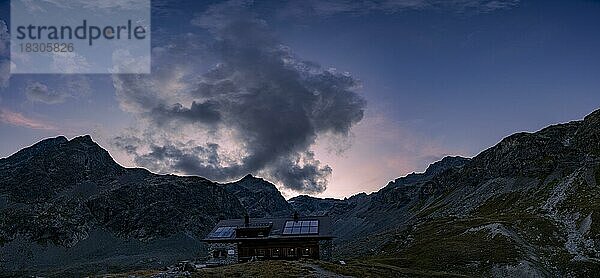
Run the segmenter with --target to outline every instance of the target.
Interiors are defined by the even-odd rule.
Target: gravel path
[[[305,277],[316,277],[335,278],[350,278],[353,276],[347,276],[338,274],[334,272],[324,269],[318,265],[305,262],[297,262],[302,266],[313,270],[310,272],[312,273]]]

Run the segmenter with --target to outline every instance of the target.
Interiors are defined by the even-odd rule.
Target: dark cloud
[[[154,50],[152,76],[117,75],[113,77],[122,108],[139,116],[142,132],[129,132],[115,139],[116,145],[132,154],[137,164],[159,172],[176,172],[199,175],[218,180],[238,178],[248,173],[255,173],[271,179],[292,190],[311,193],[324,191],[332,169],[315,158],[311,148],[320,134],[348,135],[352,126],[362,120],[366,102],[355,90],[360,85],[351,75],[333,70],[325,70],[315,63],[301,60],[288,48],[282,45],[269,29],[267,23],[244,10],[246,2],[238,1],[213,6],[193,20],[193,24],[209,31],[211,39],[204,45],[181,52],[178,44],[170,43]],[[202,69],[211,62],[214,66]]]
[[[217,179],[229,178],[229,174],[224,173],[218,166],[220,162],[218,154],[218,144],[209,144],[205,147],[199,146],[190,147],[169,145],[161,146],[152,145],[150,152],[136,157],[135,162],[142,165],[149,166],[154,169],[161,169],[164,171],[168,171],[172,169],[177,169],[186,173],[191,173],[203,176],[210,176]]]
[[[310,193],[323,192],[326,188],[327,182],[332,172],[331,166],[321,166],[320,162],[314,158],[314,153],[307,151],[305,153],[294,157],[287,157],[287,159],[279,159],[268,167],[273,167],[272,176],[283,183],[289,185],[288,187],[297,191],[302,191]]]
[[[178,103],[170,107],[166,107],[162,105],[155,107],[148,116],[154,119],[156,123],[161,124],[170,121],[182,121],[191,123],[198,122],[210,124],[219,122],[221,119],[218,104],[212,101],[208,101],[201,103],[193,101],[189,109]]]

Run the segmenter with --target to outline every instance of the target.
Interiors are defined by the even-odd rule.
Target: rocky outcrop
[[[408,175],[404,177],[401,177],[389,183],[388,183],[387,187],[395,187],[409,184],[413,184],[427,181],[440,174],[449,170],[454,169],[459,169],[469,162],[471,159],[458,156],[446,156],[442,160],[435,162],[428,167],[424,173],[413,173]]]
[[[236,197],[242,204],[244,206],[250,217],[287,217],[293,215],[294,210],[281,194],[275,185],[261,178],[256,178],[249,174],[240,180],[232,183],[223,184],[223,186],[227,192]]]
[[[22,247],[22,252],[33,252],[41,248],[67,249],[72,251],[64,253],[62,258],[43,265],[49,269],[73,267],[68,262],[77,261],[79,255],[77,245],[90,239],[91,235],[102,235],[112,241],[133,242],[118,249],[118,253],[125,254],[112,267],[117,267],[134,263],[142,259],[156,260],[157,257],[146,258],[146,254],[167,254],[169,249],[156,242],[173,241],[171,246],[178,246],[183,248],[184,244],[177,244],[177,240],[190,239],[196,242],[196,250],[174,250],[172,254],[192,256],[202,250],[199,241],[220,219],[242,217],[246,211],[237,198],[217,184],[200,177],[181,177],[170,175],[156,175],[142,169],[131,169],[122,167],[115,162],[106,151],[99,146],[88,136],[67,140],[64,136],[45,140],[0,161],[0,263],[5,270],[18,269],[23,265],[34,265],[53,260],[47,257],[19,256],[10,252],[3,252],[4,248],[13,249],[15,244]],[[117,254],[98,252],[97,256],[87,254],[89,263],[110,259]],[[175,257],[161,256],[161,260],[170,261]],[[152,246],[161,249],[152,251]]]
[[[288,200],[294,209],[294,210],[299,212],[307,216],[328,216],[335,217],[339,215],[343,215],[345,213],[353,207],[348,199],[348,198],[340,200],[341,199],[327,198],[318,198],[305,195],[302,195],[295,197]],[[360,196],[366,197],[367,195],[363,193],[351,198],[356,198]]]
[[[460,157],[446,157],[441,160],[430,165],[424,173],[413,173],[395,180],[377,192],[370,194],[359,194],[342,200],[329,198],[323,199],[302,195],[289,200],[294,209],[305,215],[328,215],[335,221],[334,234],[338,243],[343,244],[347,241],[352,241],[394,228],[412,219],[414,214],[409,210],[422,201],[421,196],[426,192],[431,180],[442,173],[458,170],[468,163],[471,159]]]
[[[352,202],[352,197],[345,200],[331,200],[308,198],[292,199],[294,207],[303,208],[310,212],[342,204],[348,209],[340,214],[331,214],[335,218],[334,233],[338,236],[335,255],[340,256],[375,256],[393,261],[396,266],[478,276],[591,276],[600,265],[600,109],[579,121],[550,126],[534,133],[519,133],[508,137],[470,160],[448,158],[432,165],[425,173],[409,175],[395,180],[377,192],[364,196],[361,202]]]
[[[114,266],[153,265],[174,260],[178,256],[192,257],[203,253],[198,240],[221,218],[240,217],[248,212],[253,217],[287,216],[296,211],[305,215],[328,215],[332,218],[335,238],[334,256],[345,258],[367,256],[390,262],[399,268],[415,268],[440,273],[473,276],[530,276],[585,277],[594,275],[600,263],[600,111],[596,111],[583,120],[551,126],[534,133],[520,133],[510,136],[471,159],[451,156],[433,164],[423,173],[415,173],[394,180],[377,192],[357,195],[341,200],[298,196],[286,202],[274,185],[262,179],[248,176],[236,182],[220,185],[199,177],[184,177],[156,175],[145,170],[124,168],[115,163],[108,153],[86,136],[68,140],[62,137],[45,140],[0,161],[0,268],[16,275],[29,275],[31,264],[55,269],[66,261],[71,263],[68,267],[94,272],[106,272],[100,266],[109,263]]]

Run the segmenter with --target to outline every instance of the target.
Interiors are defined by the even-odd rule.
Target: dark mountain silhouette
[[[181,177],[170,175],[156,175],[142,169],[130,169],[119,166],[108,153],[87,136],[67,140],[64,136],[45,140],[0,161],[0,236],[2,268],[8,270],[38,270],[42,272],[47,268],[54,271],[105,270],[105,265],[112,265],[116,268],[143,264],[154,265],[196,255],[202,250],[202,244],[197,240],[206,234],[219,219],[240,217],[245,214],[245,209],[235,197],[217,184],[199,177]]]
[[[600,109],[582,120],[551,126],[534,133],[520,133],[510,136],[473,158],[447,157],[433,164],[423,173],[414,173],[392,181],[375,193],[357,195],[340,200],[298,196],[286,202],[275,186],[267,181],[249,175],[238,181],[226,184],[218,184],[202,178],[152,174],[146,170],[125,168],[115,163],[108,153],[86,136],[68,140],[62,137],[45,140],[0,161],[0,269],[11,275],[40,274],[55,276],[76,273],[105,273],[126,269],[164,265],[178,260],[206,256],[206,251],[199,241],[219,219],[241,217],[247,213],[259,217],[282,216],[297,211],[304,215],[329,215],[333,219],[335,240],[334,255],[339,258],[370,258],[403,268],[476,276],[593,276],[600,265]]]

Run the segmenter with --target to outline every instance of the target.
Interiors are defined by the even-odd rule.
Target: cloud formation
[[[28,82],[25,88],[25,95],[30,102],[38,102],[48,104],[57,104],[65,102],[69,98],[76,98],[88,96],[90,95],[92,91],[90,83],[87,77],[78,75],[65,75],[55,78],[51,78],[57,89],[50,88],[44,83],[37,81],[32,81]]]
[[[49,104],[62,103],[66,98],[68,96],[64,93],[60,93],[49,89],[46,85],[39,82],[30,82],[25,89],[25,94],[28,100],[35,102],[41,102]]]
[[[213,6],[191,22],[195,25],[208,30],[211,39],[207,41],[188,35],[153,50],[153,72],[151,76],[115,75],[113,79],[121,107],[137,115],[140,127],[115,138],[115,145],[133,155],[136,164],[160,172],[174,172],[199,175],[218,180],[229,180],[253,173],[272,179],[287,188],[299,192],[314,193],[324,191],[332,169],[315,158],[311,149],[320,134],[348,136],[352,127],[362,119],[366,103],[356,92],[359,82],[349,74],[321,68],[318,64],[300,59],[288,48],[282,45],[270,30],[266,22],[243,10],[245,3],[236,1]]]
[[[291,1],[287,2],[286,8],[282,10],[282,16],[304,17],[311,16],[330,16],[338,14],[363,14],[373,12],[395,13],[410,10],[448,9],[459,13],[471,12],[478,13],[487,13],[495,11],[513,8],[519,5],[520,0],[365,0],[361,1],[349,0],[308,0],[304,1]]]
[[[11,125],[21,127],[32,129],[45,130],[51,130],[55,129],[55,127],[46,123],[42,121],[27,117],[20,113],[8,110],[9,109],[0,108],[0,122]]]

